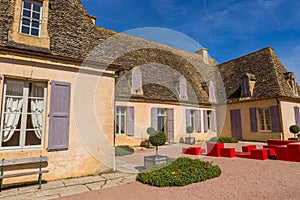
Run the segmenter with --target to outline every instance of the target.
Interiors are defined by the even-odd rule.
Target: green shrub
[[[238,140],[234,139],[236,138],[230,137],[213,137],[207,142],[215,142],[230,143],[238,143]]]
[[[221,171],[219,167],[211,164],[211,163],[199,160],[195,160],[188,158],[179,158],[174,161],[166,165],[159,166],[138,174],[137,181],[153,186],[161,187],[176,186],[184,186],[190,184],[208,180],[212,178],[218,177],[221,175]]]
[[[158,155],[158,146],[162,146],[163,145],[166,143],[166,136],[164,132],[160,130],[155,133],[157,134],[151,135],[150,135],[149,139],[151,144],[156,147],[156,155]]]
[[[186,132],[189,133],[193,133],[194,132],[194,128],[191,126],[187,126],[186,128]]]
[[[122,156],[132,154],[134,153],[134,149],[130,148],[132,147],[126,146],[116,146],[115,149],[115,155],[118,156]]]
[[[295,139],[296,138],[296,134],[299,133],[300,129],[299,126],[295,125],[291,125],[293,126],[290,126],[289,130],[291,130],[289,131],[295,135]]]
[[[147,129],[147,134],[151,136],[151,135],[155,135],[157,132],[154,128],[150,127]]]

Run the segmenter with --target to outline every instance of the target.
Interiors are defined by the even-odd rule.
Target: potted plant
[[[156,155],[154,156],[145,156],[144,159],[144,167],[147,168],[154,166],[158,164],[162,164],[167,162],[167,156],[162,156],[158,155],[158,147],[164,145],[166,142],[166,136],[164,132],[160,130],[157,131],[153,128],[151,127],[147,129],[147,133],[149,134],[149,140],[151,144],[151,145],[155,146],[156,150]]]
[[[300,131],[300,130],[299,126],[295,125],[291,125],[293,126],[290,126],[289,131],[290,129],[290,132],[294,134],[294,138],[289,138],[289,140],[293,140],[291,139],[296,140],[298,140],[297,135]]]
[[[195,142],[195,138],[191,137],[191,135],[194,131],[194,128],[191,126],[187,126],[186,128],[186,132],[190,135],[189,136],[187,139],[186,143],[189,144],[193,144]]]

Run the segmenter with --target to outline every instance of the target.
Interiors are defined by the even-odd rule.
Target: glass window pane
[[[29,27],[22,26],[21,31],[21,33],[28,34],[29,34],[29,29],[30,31]]]
[[[124,134],[125,132],[125,116],[121,116],[121,133]]]
[[[37,28],[38,30],[39,26],[39,22],[37,21],[32,21],[32,27]]]
[[[22,97],[23,95],[24,82],[22,81],[7,79],[6,82],[7,87],[6,90],[6,95],[18,96]]]
[[[40,20],[40,14],[35,12],[33,12],[32,18],[38,20]]]
[[[41,12],[40,11],[41,6],[37,4],[33,4],[33,10],[37,12]]]
[[[22,24],[25,25],[30,26],[30,20],[25,18],[23,19],[22,20]]]
[[[26,131],[25,142],[25,146],[41,145],[41,140],[40,136],[42,132],[42,130],[36,130],[34,131]]]
[[[29,97],[44,97],[44,90],[47,86],[47,84],[45,83],[41,83],[34,82],[30,83],[29,93]]]
[[[31,12],[27,10],[23,10],[23,16],[30,18],[31,16]]]
[[[24,8],[29,9],[31,9],[31,3],[24,1]]]
[[[31,31],[31,35],[35,36],[39,36],[39,30],[34,28],[32,28]]]
[[[11,136],[11,138],[7,141],[3,141],[2,143],[2,147],[18,147],[20,144],[20,131],[14,131],[14,132]]]

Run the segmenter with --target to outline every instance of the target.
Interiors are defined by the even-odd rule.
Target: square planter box
[[[161,156],[157,155],[159,156],[153,155],[155,156],[145,156],[144,159],[144,166],[145,168],[149,168],[160,164],[164,164],[168,162],[167,161],[168,157],[166,156]]]

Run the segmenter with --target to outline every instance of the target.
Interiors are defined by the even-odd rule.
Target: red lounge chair
[[[246,146],[243,146],[242,148],[242,152],[246,152],[250,153],[252,151],[250,150],[256,149],[256,145],[250,145]]]
[[[284,145],[280,145],[282,146],[276,146],[275,149],[276,156],[276,160],[284,160],[284,161],[288,160],[288,156],[287,147]]]
[[[288,144],[287,147],[287,153],[288,161],[296,162],[300,162],[300,143],[290,143],[292,144]]]
[[[252,149],[251,152],[251,159],[266,160],[268,159],[268,153],[267,149]]]
[[[220,149],[223,148],[224,148],[224,143],[207,143],[207,155],[209,156],[220,157]]]
[[[220,155],[221,157],[225,157],[234,158],[235,156],[235,148],[221,148],[220,151]]]

